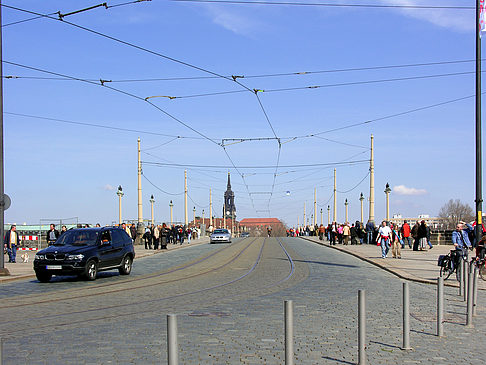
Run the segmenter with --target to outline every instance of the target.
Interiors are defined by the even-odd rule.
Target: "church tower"
[[[228,176],[227,189],[225,193],[224,194],[224,210],[223,215],[224,213],[226,214],[226,218],[236,219],[236,210],[234,202],[234,193],[231,189],[230,177],[230,173],[228,171]]]

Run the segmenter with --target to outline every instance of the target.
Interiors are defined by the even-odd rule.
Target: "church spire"
[[[227,190],[231,190],[230,176],[230,172],[228,172],[228,179],[227,186]]]

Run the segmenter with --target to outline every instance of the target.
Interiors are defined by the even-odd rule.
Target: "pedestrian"
[[[160,226],[154,225],[152,225],[152,232],[154,250],[158,250],[159,246],[160,238]]]
[[[375,230],[375,226],[374,221],[370,220],[369,219],[366,225],[366,230],[367,238],[366,242],[367,244],[371,244],[374,242],[373,239],[373,234]]]
[[[50,228],[48,232],[47,233],[47,243],[49,247],[51,245],[56,241],[60,234],[58,233],[60,232],[55,229],[55,224],[50,224]]]
[[[419,227],[418,228],[417,237],[419,241],[419,246],[421,251],[426,249],[427,241],[427,229],[425,225],[425,221],[423,220],[422,220]]]
[[[454,266],[458,266],[460,258],[467,258],[467,249],[471,247],[471,242],[470,242],[468,233],[473,230],[472,226],[462,221],[456,224],[456,230],[452,232],[452,242],[455,248],[455,251],[453,260]],[[466,228],[463,226],[466,225]]]
[[[18,234],[16,231],[16,226],[12,225],[9,231],[7,231],[5,236],[4,239],[4,246],[7,250],[7,251],[9,258],[9,263],[16,263],[16,254],[17,248],[20,244],[20,239]]]
[[[401,227],[401,231],[403,239],[404,244],[407,243],[410,249],[412,248],[411,235],[410,237],[411,231],[410,226],[406,220],[405,219],[403,226]]]
[[[382,223],[378,231],[377,242],[381,247],[382,253],[382,257],[384,260],[387,256],[390,246],[391,235],[391,231],[390,227],[387,226],[386,221],[382,221]]]
[[[358,232],[359,226],[356,226],[356,224],[353,224],[350,229],[351,239],[351,245],[357,245],[359,237],[358,236]]]
[[[147,249],[151,249],[152,240],[152,236],[149,228],[148,227],[142,237],[142,238],[144,241],[146,251]]]
[[[425,224],[425,229],[427,230],[426,232],[427,244],[428,244],[430,249],[432,250],[434,247],[433,245],[432,247],[432,242],[430,242],[430,228],[428,224],[426,222]]]
[[[188,243],[189,245],[192,237],[192,230],[189,226],[188,228],[187,226],[186,233],[188,239]]]
[[[137,236],[137,230],[134,223],[132,223],[130,227],[130,235],[134,242],[136,240]]]
[[[122,227],[121,227],[129,236],[133,240],[132,236],[131,235],[130,229],[127,225],[126,223],[122,223]]]
[[[411,231],[411,235],[414,241],[413,246],[413,251],[418,251],[419,247],[419,245],[418,230],[420,225],[418,220],[415,224]]]
[[[319,240],[323,240],[323,237],[325,233],[325,228],[322,223],[319,227],[318,231],[319,235]]]
[[[338,239],[339,244],[342,244],[343,242],[343,235],[344,229],[343,224],[341,224],[337,227],[337,231]]]
[[[396,258],[401,259],[401,250],[402,246],[400,240],[399,230],[397,226],[395,226],[391,225],[392,237],[391,235],[392,249],[392,254],[393,258]]]
[[[350,229],[349,224],[350,223],[346,222],[345,223],[343,226],[343,234],[342,232],[343,237],[344,245],[348,245],[349,244],[350,236]]]
[[[334,220],[332,223],[330,235],[330,243],[331,245],[335,245],[336,244],[337,230],[337,224]]]

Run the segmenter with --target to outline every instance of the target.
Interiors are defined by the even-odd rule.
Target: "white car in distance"
[[[210,239],[210,243],[215,243],[224,242],[231,243],[231,236],[230,232],[226,229],[217,229],[211,234]]]

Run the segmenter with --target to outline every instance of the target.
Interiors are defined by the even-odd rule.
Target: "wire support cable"
[[[193,204],[198,207],[202,209],[205,209],[209,207],[209,204],[205,206],[203,206],[195,202],[189,194],[187,194],[187,195]]]
[[[455,60],[453,61],[443,61],[424,63],[412,63],[397,65],[369,66],[370,67],[357,67],[338,69],[292,72],[268,74],[248,75],[239,76],[239,78],[245,79],[256,78],[282,77],[289,76],[300,76],[316,74],[331,73],[362,71],[381,70],[388,69],[405,68],[431,66],[458,64],[475,62],[477,60]],[[220,79],[216,76],[195,76],[191,77],[175,77],[157,78],[135,79],[121,79],[117,80],[109,79],[101,79],[105,82],[116,83],[146,82],[169,81],[199,80],[208,79]],[[15,75],[4,75],[3,78],[10,79],[26,79],[49,80],[53,80],[66,81],[71,79],[55,77],[39,77]],[[84,78],[84,79],[97,82],[99,79]],[[232,75],[226,75],[229,79]],[[484,57],[481,61],[486,61]]]
[[[144,179],[148,181],[152,186],[161,192],[168,195],[175,196],[179,196],[184,194],[184,192],[178,193],[171,193],[166,191],[162,189],[156,185],[150,180],[149,180],[146,176],[142,171],[141,175]]]
[[[238,166],[234,165],[234,162],[231,166],[217,165],[203,165],[187,164],[165,163],[142,161],[142,164],[164,167],[165,166],[187,167],[190,168],[211,168],[228,169],[235,168],[239,174],[242,175],[239,169],[275,169],[276,165],[258,166]],[[317,163],[311,164],[289,165],[281,165],[280,168],[293,168],[327,166],[353,165],[356,164],[369,163],[370,159],[363,159],[365,160],[360,160],[341,162]]]
[[[38,68],[7,61],[3,60],[4,63],[40,72],[55,75],[69,78],[86,83],[107,88],[111,90],[147,103],[164,114],[171,119],[182,125],[197,134],[211,142],[219,146],[221,145],[216,141],[210,138],[201,132],[197,130],[181,120],[169,113],[163,109],[149,101],[137,95],[106,85],[101,84],[78,78],[50,71],[45,70]]]
[[[379,4],[361,4],[341,3],[299,2],[287,2],[265,1],[256,1],[234,0],[169,0],[175,2],[183,2],[204,3],[223,4],[246,5],[265,5],[288,6],[310,6],[333,7],[347,8],[349,7],[366,8],[389,9],[387,8],[396,9],[438,9],[461,10],[473,10],[476,8],[472,6],[452,6],[430,5],[401,5],[397,4],[393,5]]]
[[[344,191],[339,191],[339,190],[336,192],[343,194],[348,193],[354,190],[369,176],[370,172],[368,171],[367,173],[355,186],[348,190]]]

